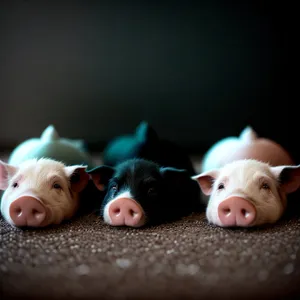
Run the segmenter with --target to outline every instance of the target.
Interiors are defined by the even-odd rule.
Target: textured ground
[[[208,225],[203,215],[196,215],[177,222],[143,229],[113,228],[103,224],[101,219],[94,215],[82,217],[60,226],[37,230],[22,230],[11,227],[1,220],[0,274],[2,299],[13,297],[45,299],[51,298],[70,299],[196,299],[254,298],[285,299],[300,296],[300,217],[291,217],[281,221],[276,225],[258,229],[222,229]]]

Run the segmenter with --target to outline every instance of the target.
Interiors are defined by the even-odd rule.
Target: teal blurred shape
[[[78,139],[73,139],[61,138],[53,125],[49,125],[42,133],[41,137],[37,138],[32,138],[25,141],[19,144],[12,152],[7,162],[13,165],[18,165],[24,161],[29,159],[36,158],[50,158],[55,160],[60,161],[67,165],[71,165],[80,164],[87,165],[90,169],[93,165],[91,157],[85,148],[85,144],[84,140]]]

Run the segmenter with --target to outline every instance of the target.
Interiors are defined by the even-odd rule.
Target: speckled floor
[[[300,217],[295,217],[280,221],[274,226],[257,229],[239,229],[235,230],[218,228],[208,225],[202,213],[177,222],[142,229],[120,228],[113,228],[106,225],[95,215],[82,217],[60,226],[37,230],[23,230],[12,228],[1,220],[0,225],[1,240],[0,259],[0,271],[2,300],[11,297],[25,299],[183,299],[286,299],[300,295]]]

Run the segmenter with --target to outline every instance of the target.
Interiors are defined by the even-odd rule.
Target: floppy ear
[[[160,169],[160,173],[161,173],[163,177],[178,176],[180,176],[188,174],[186,170],[184,169],[179,169],[171,167],[161,167]]]
[[[278,180],[280,184],[281,189],[286,193],[291,193],[296,191],[300,186],[300,165],[294,166],[288,166],[284,165],[286,166],[280,166],[272,167],[270,168],[272,172]]]
[[[146,121],[142,121],[138,126],[136,129],[135,134],[136,138],[141,142],[150,142],[154,141],[158,139],[158,136],[156,132]]]
[[[7,164],[0,160],[0,190],[5,190],[8,186],[8,182],[11,177],[18,171],[18,167],[17,167]]]
[[[65,167],[65,171],[70,180],[71,184],[71,189],[76,192],[80,192],[85,188],[88,183],[89,179],[89,176],[86,171],[87,166],[75,165],[73,166],[69,166]]]
[[[95,185],[100,191],[104,191],[105,190],[105,186],[109,183],[108,182],[113,175],[115,171],[115,169],[114,168],[109,166],[103,165],[104,166],[100,166],[87,171],[88,175],[89,173]]]
[[[190,180],[190,177],[186,169],[179,169],[171,167],[161,167],[160,170],[160,172],[163,178],[169,180],[170,180],[176,184],[180,184]]]
[[[214,181],[215,181],[219,174],[219,170],[215,169],[216,170],[211,170],[192,177],[192,179],[196,180],[198,183],[203,193],[208,196],[209,195],[211,194]]]

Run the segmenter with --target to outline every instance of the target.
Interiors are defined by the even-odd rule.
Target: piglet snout
[[[29,196],[23,196],[12,202],[9,210],[10,216],[15,226],[23,227],[24,226],[37,227],[41,226],[46,217],[46,210],[44,206],[38,200],[33,197]]]
[[[145,224],[144,219],[145,219],[143,210],[141,206],[134,200],[129,198],[119,198],[111,203],[109,207],[108,213],[110,217],[110,224],[114,226],[122,226],[139,227]]]
[[[240,197],[230,197],[224,201],[219,204],[218,208],[218,212],[219,218],[223,226],[237,226],[246,227],[251,225],[254,220],[256,216],[256,211],[254,206],[247,200]]]

